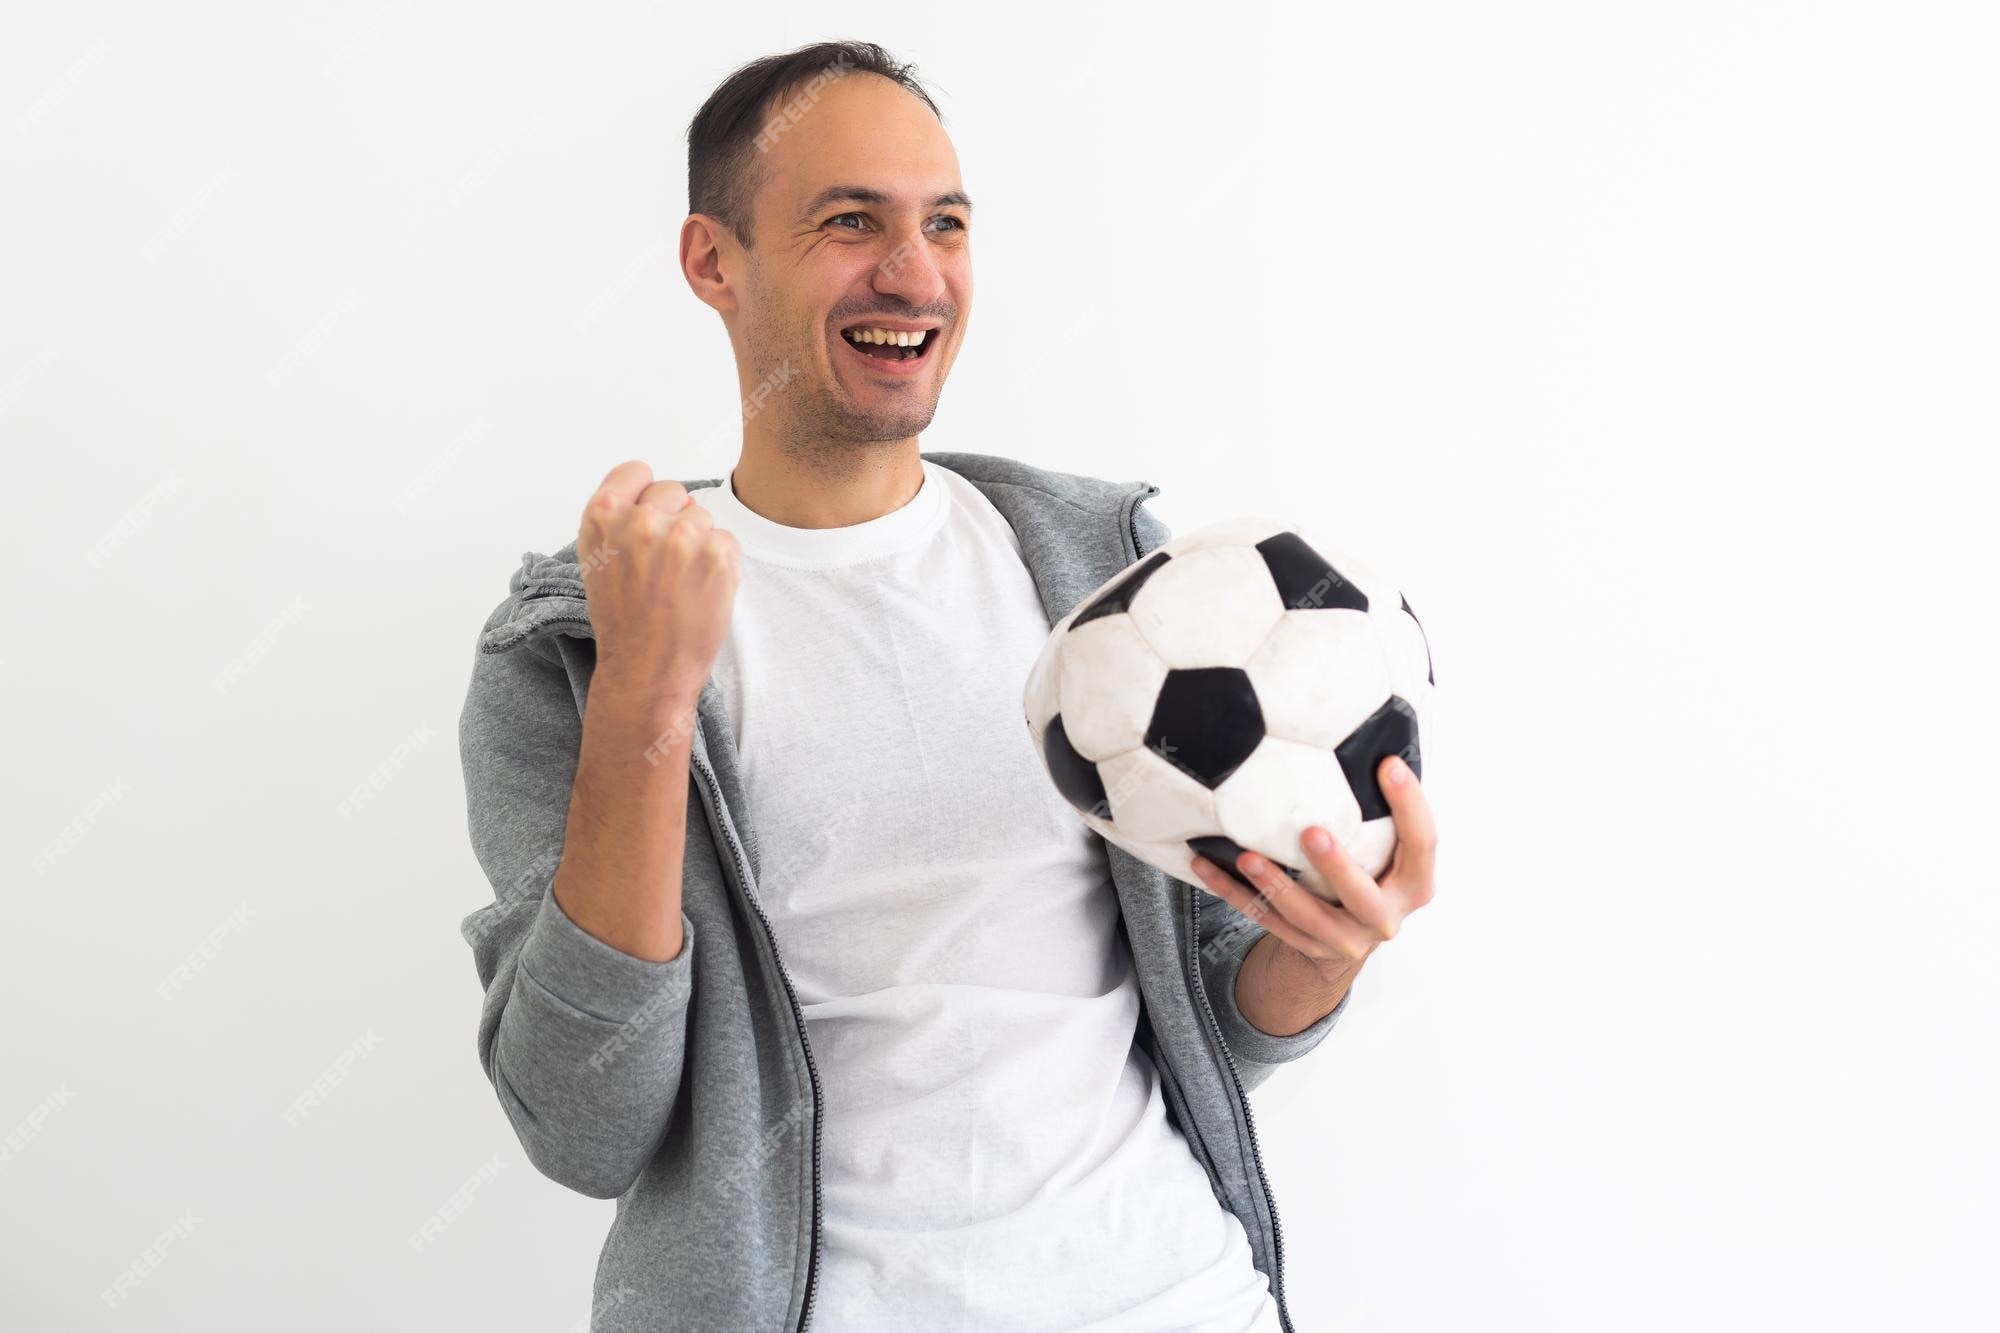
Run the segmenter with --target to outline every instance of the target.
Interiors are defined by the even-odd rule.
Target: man
[[[1317,1044],[1337,1019],[1361,960],[1430,894],[1431,821],[1415,780],[1393,760],[1382,771],[1402,840],[1396,867],[1379,885],[1334,850],[1306,850],[1348,906],[1331,908],[1249,853],[1233,869],[1251,888],[1200,862],[1210,894],[1161,874],[1085,830],[1038,766],[1019,711],[1022,682],[1052,623],[1099,583],[1168,536],[1142,503],[1156,492],[977,454],[918,452],[971,311],[971,203],[934,105],[908,69],[871,44],[829,42],[750,64],[722,83],[692,122],[682,272],[728,330],[746,405],[741,456],[725,479],[658,481],[641,461],[616,466],[588,502],[574,547],[525,559],[484,628],[460,730],[473,841],[497,899],[463,923],[484,987],[480,1058],[529,1157],[551,1179],[619,1205],[596,1275],[596,1329],[1047,1330],[1286,1330],[1280,1225],[1253,1131],[1246,1090]]]

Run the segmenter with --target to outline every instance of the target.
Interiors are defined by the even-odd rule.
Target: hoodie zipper
[[[1221,1031],[1201,977],[1199,962],[1199,907],[1194,886],[1184,886],[1188,895],[1190,934],[1189,962],[1193,988],[1224,1057],[1240,1105],[1258,1179],[1272,1222],[1273,1252],[1273,1285],[1281,1326],[1288,1333],[1293,1331],[1284,1294],[1282,1232],[1277,1208],[1268,1184],[1248,1100],[1241,1083],[1238,1067]]]
[[[801,1333],[808,1327],[817,1287],[823,1218],[821,1142],[822,1094],[801,1008],[782,958],[770,920],[749,888],[747,864],[734,835],[733,824],[725,818],[719,784],[707,763],[694,753],[690,746],[690,757],[706,784],[710,801],[730,850],[745,897],[764,930],[789,1001],[801,1047],[807,1064],[813,1104],[812,1185],[813,1222],[808,1261],[808,1289],[801,1307],[800,1318],[790,1333]],[[590,624],[586,616],[562,613],[546,618],[541,624]],[[546,588],[524,594],[522,601],[563,594],[561,589]]]
[[[736,841],[732,825],[724,819],[719,785],[708,765],[691,751],[691,757],[708,785],[710,796],[738,871],[738,881],[745,889],[745,896],[764,929],[793,1013],[801,1047],[805,1055],[813,1099],[812,1186],[813,1220],[808,1263],[808,1288],[794,1333],[801,1333],[808,1327],[817,1285],[822,1225],[822,1173],[821,1152],[822,1094],[801,1008],[783,962],[771,924],[760,904],[748,889],[747,866]]]
[[[1185,886],[1189,911],[1190,941],[1188,960],[1191,985],[1219,1049],[1223,1054],[1237,1101],[1241,1109],[1259,1185],[1271,1218],[1273,1245],[1273,1287],[1281,1325],[1285,1333],[1293,1333],[1284,1291],[1282,1231],[1278,1212],[1265,1172],[1249,1102],[1242,1084],[1238,1067],[1224,1037],[1205,988],[1200,969],[1199,909],[1196,888]],[[1131,560],[1136,562],[1141,556],[1136,517],[1139,500],[1135,500],[1128,514]]]

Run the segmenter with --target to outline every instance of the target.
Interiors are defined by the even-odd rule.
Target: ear
[[[708,214],[690,214],[684,221],[680,236],[680,263],[684,277],[697,298],[724,316],[734,315],[738,307],[738,296],[734,286],[735,276],[741,272],[742,248],[727,226]]]

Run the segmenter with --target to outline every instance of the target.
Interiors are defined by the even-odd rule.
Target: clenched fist
[[[596,681],[692,703],[705,684],[726,635],[739,578],[739,544],[732,534],[714,527],[711,515],[676,481],[655,481],[647,463],[631,460],[612,469],[590,499],[581,522],[577,547],[597,649]]]

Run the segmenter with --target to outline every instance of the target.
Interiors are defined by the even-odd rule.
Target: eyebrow
[[[857,185],[836,185],[824,189],[809,202],[801,212],[801,220],[809,219],[831,203],[844,200],[849,200],[879,207],[890,205],[894,201],[886,193],[869,187]],[[971,212],[974,205],[968,194],[958,189],[938,195],[931,200],[929,206],[933,208],[960,206]]]

